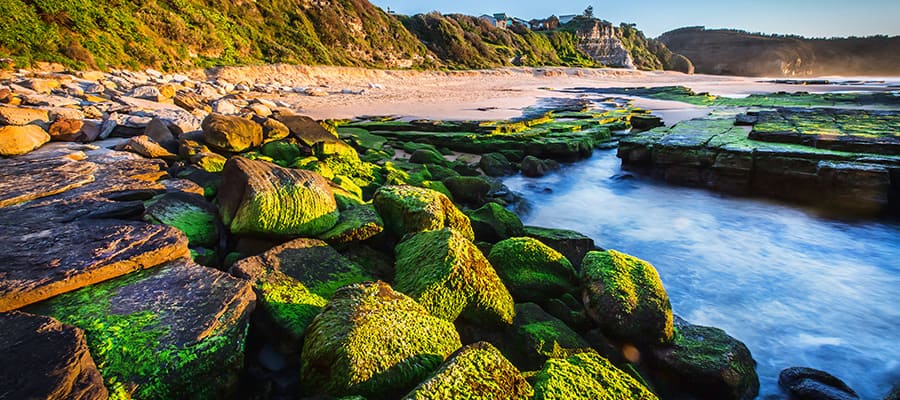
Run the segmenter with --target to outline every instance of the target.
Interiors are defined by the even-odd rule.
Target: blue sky
[[[542,1],[456,0],[451,2],[430,0],[371,0],[373,4],[404,14],[413,14],[435,11],[476,15],[506,12],[511,15],[526,19],[545,17],[553,14],[560,15],[581,13],[589,4],[594,7],[595,16],[615,23],[626,22],[634,23],[650,37],[655,37],[662,33],[679,27],[701,25],[710,28],[734,28],[755,32],[795,34],[811,37],[864,36],[879,34],[900,35],[900,0],[760,0],[737,2],[686,0],[663,1],[659,0],[618,0],[612,1],[570,0]]]

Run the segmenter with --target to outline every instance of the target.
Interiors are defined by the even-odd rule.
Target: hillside
[[[179,70],[200,67],[273,63],[427,69],[442,68],[455,69],[554,65],[596,67],[604,66],[658,69],[670,66],[671,53],[662,44],[647,39],[630,24],[615,29],[609,23],[595,19],[579,18],[557,30],[534,32],[519,24],[502,29],[476,17],[433,13],[410,16],[391,16],[365,0],[228,0],[220,2],[205,0],[126,0],[111,2],[96,0],[1,0],[0,8],[0,58],[10,57],[21,67],[37,61],[52,61],[77,69],[139,68],[150,67],[166,70]],[[609,27],[601,36],[592,35],[591,26]],[[624,54],[612,60],[606,56],[607,52]],[[626,55],[637,62],[623,62]]]
[[[685,55],[693,62],[698,73],[753,76],[803,76],[848,75],[893,76],[900,75],[900,37],[878,36],[863,38],[813,39],[791,36],[760,35],[734,30],[708,30],[702,27],[690,27],[667,32],[658,39],[672,51]]]

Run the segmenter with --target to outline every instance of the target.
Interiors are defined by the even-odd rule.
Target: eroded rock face
[[[3,333],[0,337],[0,351],[5,359],[0,368],[0,398],[7,399],[102,400],[108,398],[107,390],[91,356],[82,330],[72,326],[63,324],[52,318],[18,312],[0,313],[0,329]]]
[[[616,30],[614,26],[608,22],[597,20],[584,20],[577,28],[575,34],[578,39],[578,47],[596,61],[606,66],[613,67],[635,69],[634,61],[630,53],[616,34]]]

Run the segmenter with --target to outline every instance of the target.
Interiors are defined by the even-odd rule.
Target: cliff
[[[694,64],[698,73],[753,76],[796,76],[853,75],[888,76],[900,75],[900,37],[877,36],[864,38],[810,39],[793,36],[769,36],[734,30],[708,30],[702,27],[690,27],[667,32],[659,38],[670,50],[687,56]]]

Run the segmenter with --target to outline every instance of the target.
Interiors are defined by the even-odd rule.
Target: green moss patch
[[[525,232],[523,224],[516,214],[510,211],[498,204],[491,202],[474,211],[467,212],[471,222],[477,240],[493,243],[512,237],[523,236]]]
[[[617,368],[606,359],[594,353],[580,353],[566,359],[550,359],[534,378],[535,400],[591,399],[608,400],[621,400],[630,399],[653,400],[658,399],[655,395],[629,375]]]
[[[504,240],[497,243],[493,246],[488,258],[500,277],[509,289],[516,301],[521,302],[531,301],[536,302],[543,302],[551,298],[557,297],[565,293],[575,291],[576,285],[575,271],[571,264],[562,254],[533,238],[527,237],[518,237]]]
[[[399,237],[407,234],[450,227],[459,232],[466,238],[470,240],[475,239],[468,217],[456,208],[448,197],[434,190],[405,186],[386,186],[379,189],[372,202],[384,220],[386,229]]]
[[[218,209],[199,195],[180,192],[175,192],[162,195],[151,200],[145,209],[143,219],[150,222],[172,226],[183,232],[188,238],[190,246],[200,246],[215,247],[218,243],[220,235],[220,223],[218,219]]]
[[[544,311],[541,307],[533,303],[524,303],[515,305],[516,315],[512,326],[507,328],[501,348],[507,357],[523,370],[538,370],[549,358],[566,358],[574,354],[590,348],[589,344],[568,326],[560,320]]]
[[[370,204],[364,204],[343,211],[335,227],[319,236],[319,238],[331,244],[343,244],[364,241],[373,237],[381,233],[384,228],[384,224],[380,216],[374,206]]]

